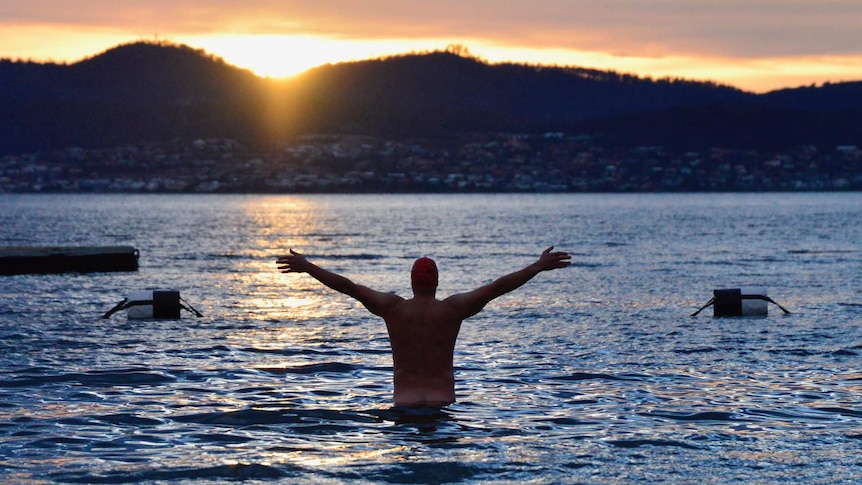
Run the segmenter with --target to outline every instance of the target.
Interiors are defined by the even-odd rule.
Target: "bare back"
[[[441,406],[450,404],[455,401],[453,359],[454,349],[462,321],[464,317],[448,303],[431,297],[418,297],[400,302],[384,317],[386,323],[393,355],[394,373],[394,400],[396,405],[421,406]]]

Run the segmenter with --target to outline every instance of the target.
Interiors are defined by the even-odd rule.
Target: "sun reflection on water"
[[[232,294],[243,294],[233,310],[242,314],[243,318],[272,321],[301,321],[324,317],[332,312],[318,294],[321,289],[306,278],[283,274],[278,271],[275,260],[281,255],[288,253],[290,248],[302,248],[310,246],[312,242],[308,235],[326,232],[321,225],[325,211],[324,205],[311,198],[284,196],[247,198],[242,201],[242,213],[252,221],[248,226],[255,228],[255,234],[248,235],[248,246],[244,248],[228,283]]]
[[[363,443],[317,443],[313,449],[307,448],[271,453],[270,458],[272,462],[289,463],[306,467],[317,468],[360,464],[365,463],[375,464],[390,461],[398,461],[400,455],[409,452],[410,447],[403,445],[394,446],[384,443],[379,443],[383,448],[375,449],[369,449],[369,444]]]

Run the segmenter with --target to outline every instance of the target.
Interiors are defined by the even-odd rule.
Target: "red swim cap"
[[[436,264],[431,258],[423,257],[416,260],[413,265],[411,273],[411,282],[413,287],[432,287],[436,288],[438,285],[438,272]]]

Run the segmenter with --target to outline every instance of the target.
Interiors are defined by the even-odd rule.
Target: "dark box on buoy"
[[[750,288],[727,289],[718,289],[714,290],[714,316],[768,316],[767,300],[763,299],[766,295],[766,289],[762,287],[748,287]]]

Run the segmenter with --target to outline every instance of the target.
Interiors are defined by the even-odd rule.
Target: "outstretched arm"
[[[308,261],[302,254],[290,249],[290,254],[279,257],[276,262],[281,273],[306,273],[331,289],[347,295],[359,301],[370,311],[376,315],[382,316],[403,299],[395,294],[380,292],[356,283],[345,277],[322,268]]]
[[[566,267],[571,264],[571,256],[565,252],[551,252],[555,248],[551,246],[542,252],[538,260],[524,268],[499,278],[489,284],[469,292],[450,296],[445,301],[457,309],[466,318],[480,312],[488,302],[520,287],[541,272]]]

